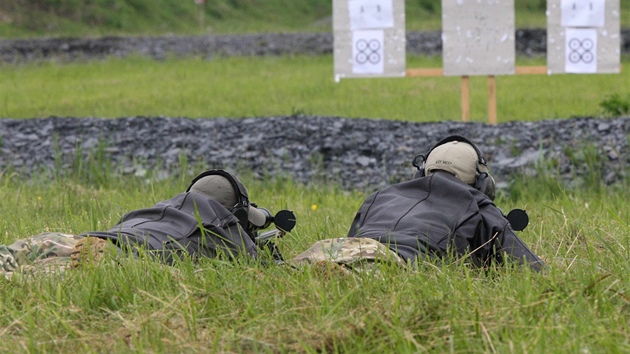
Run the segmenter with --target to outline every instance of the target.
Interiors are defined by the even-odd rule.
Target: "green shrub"
[[[614,94],[608,95],[605,99],[601,101],[599,105],[603,110],[603,114],[607,116],[621,116],[630,114],[630,94],[626,95],[625,98],[618,94]]]

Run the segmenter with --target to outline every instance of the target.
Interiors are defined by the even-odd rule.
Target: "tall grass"
[[[170,267],[145,259],[122,259],[66,273],[0,278],[0,352],[125,352],[156,353],[229,352],[470,353],[501,353],[630,352],[630,250],[630,210],[626,207],[630,194],[627,180],[612,188],[601,184],[596,173],[570,188],[558,183],[551,161],[541,164],[538,177],[513,180],[510,190],[500,192],[496,203],[505,211],[518,207],[528,210],[531,225],[519,235],[549,266],[543,275],[516,266],[478,271],[460,263],[439,265],[427,264],[408,270],[381,267],[379,276],[367,274],[350,277],[278,266],[266,266],[246,260],[232,263],[184,260]],[[159,115],[196,117],[251,116],[302,113],[424,121],[459,119],[459,80],[452,78],[345,80],[338,84],[332,82],[332,57],[298,57],[290,58],[169,59],[159,62],[141,58],[72,64],[48,63],[0,66],[0,117],[25,118],[54,115],[114,117],[134,115]],[[120,175],[100,146],[85,160],[79,153],[68,168],[60,169],[61,155],[56,169],[27,176],[15,170],[0,171],[0,244],[48,230],[73,233],[110,228],[129,210],[150,206],[185,189],[192,176],[188,170],[204,168],[181,160],[179,169],[163,180],[150,172],[144,177]],[[319,239],[344,236],[367,192],[341,190],[337,186],[318,183],[303,185],[284,177],[255,179],[245,171],[239,171],[253,201],[271,210],[292,209],[298,217],[297,229],[277,242],[286,258],[294,257]],[[622,75],[578,75],[498,77],[499,121],[525,120],[598,114],[599,101],[611,93],[629,94],[627,69]],[[75,26],[54,17],[49,28],[0,24],[0,33],[32,34],[196,32],[192,2],[173,5],[189,8],[179,17],[191,23],[187,28],[147,10],[119,16],[120,25],[98,27],[78,16]],[[256,2],[257,10],[249,0],[215,1],[226,17],[211,29],[237,30],[236,22],[256,24],[255,11],[265,11],[265,4],[288,6],[317,6],[324,1]],[[472,78],[472,117],[485,121],[485,79]],[[141,1],[102,1],[103,7],[118,5],[121,12],[150,5]],[[597,161],[586,149],[572,157],[597,172]],[[410,58],[409,67],[440,66],[439,58]],[[434,15],[437,0],[405,2]],[[516,4],[540,13],[542,2],[533,0]],[[0,22],[7,5],[22,6],[26,1],[0,3]],[[59,8],[43,10],[47,16],[57,17]],[[284,13],[309,24],[288,7]],[[52,6],[72,4],[64,0],[45,2]],[[278,20],[272,29],[291,27]],[[540,59],[520,63],[540,66]],[[77,8],[69,7],[70,17],[77,16]],[[86,6],[81,14],[89,14],[95,7]],[[243,17],[229,15],[235,8]],[[155,25],[164,20],[165,29]]]
[[[305,114],[393,119],[424,122],[460,119],[460,78],[448,77],[374,79],[348,79],[334,83],[331,56],[312,57],[298,56],[266,58],[216,58],[212,60],[197,58],[172,58],[162,61],[140,58],[121,59],[65,64],[48,62],[19,65],[0,65],[0,117],[15,118],[43,117],[52,115],[114,117],[137,115],[155,116],[222,117],[289,115],[299,112]],[[620,74],[594,75],[526,75],[502,76],[497,78],[498,121],[535,120],[576,116],[595,116],[601,113],[600,103],[610,94],[630,95],[630,71],[625,70]],[[471,116],[474,121],[487,121],[487,78],[474,76],[471,80]],[[441,58],[410,57],[408,64],[410,68],[441,67]],[[519,59],[519,65],[542,65],[544,61],[540,59]],[[623,63],[628,66],[628,59],[624,58]]]
[[[1,352],[297,352],[301,353],[324,352],[619,352],[628,352],[630,289],[629,280],[630,212],[625,206],[629,195],[627,187],[558,189],[552,177],[517,181],[509,192],[500,193],[497,202],[505,211],[517,206],[527,210],[532,222],[520,236],[549,266],[545,274],[534,274],[526,269],[509,267],[478,271],[459,263],[436,266],[429,263],[408,271],[386,267],[380,268],[380,276],[366,274],[351,277],[276,266],[267,267],[247,261],[228,263],[206,260],[196,263],[186,259],[170,268],[147,259],[123,259],[58,275],[15,276],[11,281],[0,279],[1,308],[0,328]],[[72,171],[52,177],[25,179],[17,173],[0,175],[0,197],[6,207],[0,209],[1,241],[5,243],[47,229],[76,233],[107,228],[115,223],[125,211],[151,205],[184,189],[190,176],[173,175],[165,180],[124,176],[102,168],[95,156],[75,165]],[[254,201],[273,210],[292,208],[299,219],[295,231],[277,242],[287,258],[296,255],[318,239],[344,236],[356,210],[367,195],[359,191],[350,192],[326,185],[305,186],[284,178],[256,180],[244,172],[242,176]],[[80,169],[100,174],[89,180]],[[556,190],[545,194],[531,193],[538,189]]]
[[[0,22],[0,37],[50,36],[123,35],[194,34],[294,31],[298,30],[319,31],[330,29],[330,21],[324,20],[331,15],[332,7],[330,2],[319,0],[310,1],[268,0],[261,2],[250,0],[212,0],[203,5],[197,5],[194,1],[154,0],[95,0],[86,2],[72,0],[38,1],[15,0],[1,3],[0,10],[4,21]]]

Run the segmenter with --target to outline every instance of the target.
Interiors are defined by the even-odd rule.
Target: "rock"
[[[195,119],[162,117],[128,117],[115,119],[55,117],[27,119],[0,119],[0,171],[12,168],[26,176],[43,170],[70,169],[79,157],[86,161],[90,155],[101,153],[109,165],[116,169],[115,173],[143,176],[152,171],[161,178],[181,172],[180,159],[214,168],[220,167],[237,170],[247,167],[253,175],[260,177],[287,176],[304,183],[322,179],[338,183],[345,189],[374,190],[412,177],[414,172],[411,161],[418,153],[426,153],[439,139],[452,134],[463,135],[475,142],[487,157],[491,171],[500,186],[505,186],[516,175],[536,175],[545,161],[553,161],[554,169],[544,173],[555,173],[569,185],[578,184],[580,178],[592,173],[588,151],[604,158],[597,160],[605,183],[614,184],[625,176],[624,166],[630,166],[627,137],[630,132],[630,117],[603,119],[588,117],[548,120],[537,122],[510,122],[494,125],[448,121],[433,123],[419,123],[372,119],[308,116],[283,116],[234,119],[218,118]],[[604,124],[610,129],[599,130]],[[190,170],[191,175],[201,172]]]
[[[327,55],[333,53],[333,33],[267,33],[262,34],[192,36],[134,37],[64,38],[12,39],[0,41],[0,62],[19,62],[52,59],[71,60],[102,59],[106,57],[125,57],[133,55],[150,57],[161,61],[169,55],[178,56],[198,56],[211,60],[218,56],[268,56],[291,55]],[[442,54],[442,42],[440,30],[430,32],[406,32],[406,49],[409,54],[433,56]],[[515,48],[517,55],[532,56],[543,56],[546,52],[546,29],[516,29],[515,34]],[[630,29],[621,29],[621,54],[630,53]]]

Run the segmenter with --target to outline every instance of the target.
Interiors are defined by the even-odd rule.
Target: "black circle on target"
[[[581,59],[581,57],[579,53],[575,51],[571,51],[573,52],[569,53],[569,57],[568,58],[571,63],[578,63]]]
[[[360,40],[356,42],[356,47],[359,51],[363,51],[368,48],[368,42],[365,40]]]
[[[580,40],[576,38],[574,38],[569,41],[569,48],[573,50],[576,50],[580,48],[582,44]]]
[[[359,64],[365,64],[368,60],[368,55],[364,54],[366,53],[361,52],[356,55],[356,59]]]
[[[376,63],[380,62],[380,56],[377,52],[373,52],[369,54],[369,59],[370,63],[374,64],[378,64]]]
[[[368,44],[369,48],[373,51],[376,51],[380,49],[381,45],[379,41],[374,39],[375,40],[370,40],[370,42]]]
[[[581,42],[582,48],[584,48],[586,50],[590,50],[594,47],[594,43],[591,39],[587,38]]]
[[[589,64],[594,61],[594,55],[590,52],[592,51],[584,51],[586,52],[582,53],[581,58],[584,63]]]

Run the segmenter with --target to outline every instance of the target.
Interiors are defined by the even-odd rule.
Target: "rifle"
[[[284,259],[279,249],[272,240],[277,238],[281,238],[295,227],[296,223],[296,218],[294,212],[287,210],[280,210],[273,218],[269,212],[268,218],[269,224],[273,223],[276,228],[257,235],[254,239],[255,244],[260,248],[265,248],[269,249],[276,263],[282,263]]]

